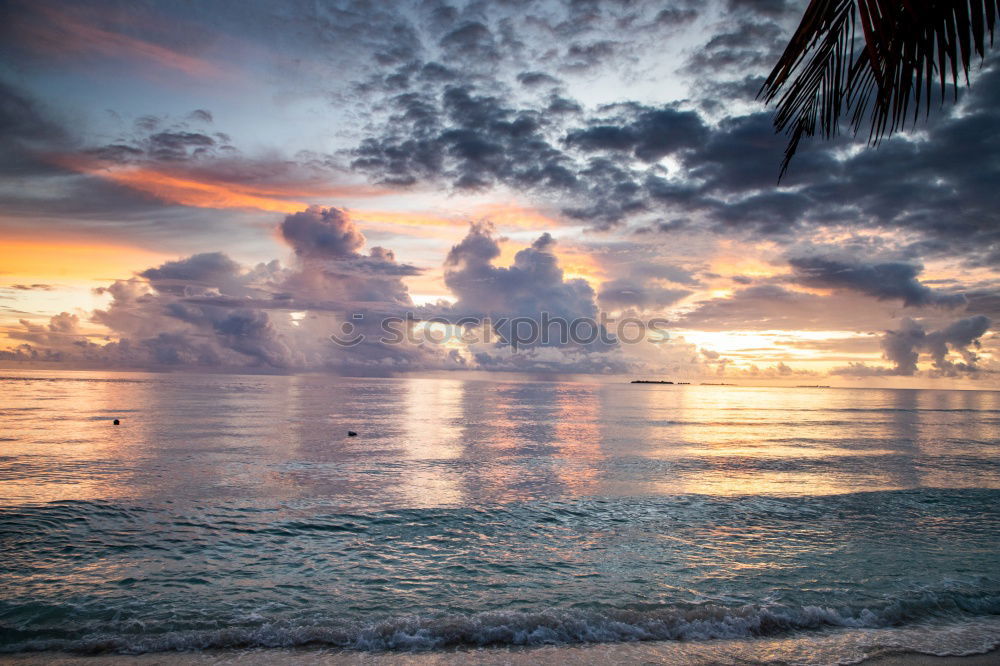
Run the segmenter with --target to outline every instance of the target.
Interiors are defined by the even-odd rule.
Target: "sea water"
[[[967,655],[1000,645],[1000,392],[976,391],[786,388],[440,378],[360,379],[318,375],[274,376],[5,371],[0,383],[0,652],[126,653],[288,647],[358,651],[436,651],[491,647],[588,645],[654,646],[661,659],[846,662],[897,650]]]

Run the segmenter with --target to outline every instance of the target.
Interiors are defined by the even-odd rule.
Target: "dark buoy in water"
[[[113,424],[116,425],[120,425],[120,423],[119,419],[114,419]]]
[[[351,431],[349,430],[347,434],[350,438],[351,437],[357,436],[357,433],[355,431]]]

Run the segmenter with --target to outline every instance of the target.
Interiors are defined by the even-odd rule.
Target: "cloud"
[[[51,176],[56,170],[45,158],[45,153],[55,149],[68,149],[73,143],[68,132],[60,124],[51,119],[49,111],[36,100],[18,88],[0,80],[0,174],[10,177]]]
[[[545,86],[556,86],[560,84],[559,80],[552,76],[546,73],[537,71],[525,71],[517,74],[517,81],[526,87]]]
[[[498,342],[471,343],[462,349],[437,346],[413,337],[388,345],[383,320],[388,316],[401,320],[415,309],[402,278],[412,272],[396,261],[393,251],[376,246],[363,255],[364,237],[342,210],[314,207],[286,217],[279,229],[296,254],[292,265],[283,268],[277,261],[246,268],[221,252],[201,253],[146,269],[134,279],[116,281],[98,292],[110,297],[110,304],[91,313],[91,320],[111,332],[103,343],[90,342],[79,333],[79,317],[63,313],[45,326],[26,321],[9,335],[26,343],[3,357],[7,359],[89,362],[110,366],[199,366],[287,371],[298,369],[349,369],[364,373],[468,367],[596,372],[622,371],[626,362],[621,355],[594,354],[614,350],[614,345],[553,339],[514,350],[509,330],[498,324]],[[527,316],[538,322],[543,312],[571,321],[578,318],[596,319],[595,294],[585,280],[565,279],[553,250],[556,241],[546,232],[517,254],[509,268],[492,265],[500,253],[499,243],[488,224],[474,224],[465,239],[450,250],[444,275],[457,300],[453,305],[422,309],[453,320],[472,315],[497,321]],[[329,339],[332,333],[365,337],[344,348]],[[550,352],[538,347],[559,347]]]
[[[778,284],[756,284],[745,288],[735,290],[730,294],[700,301],[691,309],[678,314],[674,319],[674,325],[680,329],[713,331],[736,330],[784,330],[793,331],[810,330],[827,331],[832,329],[862,331],[889,327],[893,321],[892,313],[875,301],[861,298],[849,293],[836,293],[826,296],[794,291]]]
[[[753,17],[748,19],[730,22],[732,29],[714,35],[702,46],[694,50],[685,68],[687,71],[699,74],[717,74],[723,69],[742,74],[749,70],[765,68],[773,65],[784,43],[785,30],[776,22]]]
[[[240,265],[221,252],[212,252],[195,255],[182,260],[169,261],[158,267],[147,269],[139,274],[145,278],[159,291],[165,292],[170,291],[176,284],[182,287],[188,285],[211,286],[228,289],[238,282],[233,279],[239,275]]]
[[[127,12],[101,12],[97,14],[68,4],[13,2],[8,24],[13,38],[18,47],[45,56],[57,56],[77,62],[81,58],[101,57],[117,62],[136,63],[150,63],[167,70],[172,70],[197,79],[217,80],[224,77],[224,72],[216,64],[162,44],[128,34],[130,18],[135,18],[134,14]],[[146,20],[155,21],[157,17],[147,16]]]
[[[991,320],[982,314],[971,317],[959,319],[939,330],[929,331],[920,322],[907,318],[902,321],[899,329],[886,331],[881,341],[884,358],[893,364],[892,368],[878,367],[857,363],[833,370],[831,374],[862,376],[897,375],[912,376],[918,372],[918,363],[921,353],[926,353],[930,356],[933,367],[932,374],[953,377],[977,372],[979,358],[975,351],[981,346],[980,340],[991,325]],[[961,361],[952,360],[951,353],[961,357]]]
[[[574,43],[566,50],[561,69],[565,71],[578,71],[596,68],[615,55],[618,46],[617,42],[609,40],[601,40],[588,43]]]
[[[468,22],[442,37],[439,44],[449,58],[464,60],[484,61],[497,60],[500,56],[492,33],[486,26],[479,22]]]
[[[371,174],[385,184],[410,185],[421,179],[444,179],[458,190],[480,189],[497,184],[564,189],[574,187],[572,172],[565,166],[566,157],[545,137],[544,126],[546,119],[539,112],[512,108],[496,97],[478,94],[469,86],[450,86],[438,97],[410,93],[391,100],[398,113],[390,118],[384,135],[366,138],[353,152],[352,167]]]
[[[652,284],[644,284],[626,279],[619,279],[603,283],[598,296],[600,303],[606,308],[614,310],[633,308],[640,310],[661,310],[691,294],[691,290],[666,288]]]
[[[114,341],[105,345],[104,361],[109,364],[156,365],[201,365],[236,368],[258,368],[282,371],[304,368],[350,367],[388,370],[409,367],[443,367],[446,363],[439,352],[405,345],[390,347],[378,344],[380,315],[399,315],[412,304],[401,278],[413,272],[409,266],[397,264],[392,251],[376,246],[366,255],[359,252],[366,240],[341,210],[314,207],[286,217],[279,228],[296,253],[296,262],[286,269],[276,261],[248,268],[220,252],[203,253],[164,263],[141,272],[136,280],[120,280],[99,291],[112,296],[108,307],[94,311],[92,319],[112,331]],[[372,335],[368,342],[346,351],[333,345],[328,336],[356,311],[369,315],[358,327]],[[89,349],[86,358],[96,359],[97,350]]]
[[[594,291],[586,281],[581,279],[565,279],[553,250],[556,242],[550,234],[544,233],[529,246],[515,254],[513,266],[499,267],[492,264],[500,255],[500,247],[490,223],[474,223],[463,240],[449,251],[445,264],[445,282],[457,299],[453,310],[464,315],[489,316],[493,318],[520,316],[538,318],[542,312],[569,320],[580,318],[596,318],[597,310]]]
[[[696,146],[704,142],[708,135],[708,130],[697,113],[669,108],[655,109],[640,107],[629,120],[620,120],[618,124],[599,124],[588,128],[571,131],[565,140],[568,145],[575,146],[587,151],[605,150],[610,151],[630,151],[639,159],[646,162],[652,162],[679,150]]]
[[[565,372],[601,372],[622,371],[628,363],[621,354],[607,354],[617,349],[617,343],[599,323],[595,292],[583,279],[566,279],[553,251],[556,242],[548,232],[541,235],[528,247],[517,252],[510,267],[498,267],[493,263],[500,255],[500,246],[489,223],[474,223],[463,241],[451,248],[445,263],[445,283],[458,300],[440,314],[457,323],[464,318],[489,319],[498,339],[492,344],[473,345],[469,350],[477,364],[490,369],[558,369]],[[534,328],[526,323],[518,324],[519,319],[534,322]]]
[[[284,336],[273,323],[270,316],[261,306],[270,299],[268,279],[274,280],[281,272],[276,263],[247,270],[221,252],[194,255],[149,269],[140,274],[147,282],[119,280],[101,291],[113,297],[108,307],[93,312],[93,321],[107,326],[132,352],[130,361],[135,363],[182,364],[258,367],[281,369],[291,367],[297,361]]]
[[[67,358],[78,356],[89,348],[97,346],[88,342],[79,327],[79,316],[65,311],[50,317],[47,324],[36,324],[26,319],[19,319],[19,328],[7,329],[7,338],[24,342],[12,350],[0,351],[0,360],[30,360],[61,361]]]
[[[20,291],[51,291],[56,288],[54,285],[39,283],[32,284],[13,284],[6,288]]]
[[[314,205],[305,211],[288,215],[280,226],[282,236],[293,248],[298,255],[304,257],[341,258],[356,256],[356,252],[365,242],[364,238],[352,223],[348,221],[340,210],[333,208],[324,209]]]
[[[2,49],[33,94],[5,85],[0,105],[4,229],[33,234],[43,219],[47,232],[101,237],[186,257],[162,262],[107,288],[115,360],[286,369],[305,367],[448,367],[451,362],[502,368],[615,367],[611,350],[599,358],[586,350],[489,348],[449,359],[434,350],[361,348],[350,353],[328,348],[326,337],[356,311],[367,318],[352,324],[367,332],[373,319],[413,308],[406,279],[421,272],[388,249],[368,245],[355,220],[372,220],[346,208],[308,207],[310,201],[354,206],[354,197],[406,193],[400,203],[433,201],[480,211],[473,197],[510,200],[545,212],[537,225],[592,259],[577,267],[542,237],[509,267],[490,254],[504,242],[491,230],[458,244],[440,276],[449,275],[456,303],[450,312],[528,313],[545,306],[580,314],[598,306],[652,311],[673,307],[679,327],[702,330],[898,331],[899,368],[908,349],[933,360],[927,339],[953,324],[944,308],[965,305],[964,316],[1000,314],[993,284],[1000,255],[998,176],[1000,70],[989,60],[959,104],[870,150],[848,137],[805,145],[779,188],[775,181],[785,141],[774,133],[771,113],[752,99],[802,6],[778,1],[705,3],[599,0],[564,3],[509,2],[453,4],[432,0],[397,5],[291,2],[278,13],[259,1],[201,11],[196,31],[172,5],[153,2],[165,22],[145,25],[152,13],[99,4],[63,13],[35,46],[13,38]],[[239,135],[264,145],[278,135],[248,135],[244,121],[226,128],[232,104],[210,110],[179,86],[171,95],[171,116],[152,94],[139,118],[123,117],[103,106],[83,108],[35,76],[36,65],[58,52],[52,34],[65,34],[67,48],[113,93],[116,83],[100,77],[116,58],[146,45],[221,62],[238,61],[268,88],[253,98],[266,116],[272,101],[297,122],[300,109],[327,108],[331,154],[315,152],[310,127],[282,126],[281,151],[242,153]],[[711,267],[720,242],[791,259],[791,276],[715,275]],[[62,355],[97,354],[94,338],[49,330],[48,318],[16,327],[18,335],[35,335]],[[288,265],[244,266],[230,257],[257,256],[275,237],[290,247]],[[184,71],[155,48],[126,61],[158,76]],[[920,267],[950,264],[970,271],[949,284],[924,279]],[[921,308],[923,338],[897,324],[901,307]],[[373,235],[406,257],[407,247],[386,239],[393,219],[385,215]],[[699,350],[677,346],[675,364],[686,367]],[[567,278],[563,271],[591,276],[598,293]],[[123,70],[122,93],[144,88]],[[269,218],[278,223],[274,238],[258,232]],[[237,45],[222,33],[231,31],[258,43]],[[25,303],[57,296],[23,294]],[[21,12],[37,23],[45,10]],[[424,264],[434,249],[420,247]],[[234,86],[216,92],[244,95]]]
[[[932,289],[918,281],[917,276],[923,271],[921,266],[899,262],[871,264],[853,263],[827,257],[813,256],[793,258],[788,261],[795,271],[797,281],[801,284],[814,287],[852,290],[882,300],[901,300],[906,307],[935,306],[956,307],[967,304],[967,298],[962,294],[947,293]]]

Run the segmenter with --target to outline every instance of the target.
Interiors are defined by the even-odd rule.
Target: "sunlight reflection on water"
[[[48,381],[2,380],[4,437],[0,502],[156,497],[178,499],[242,496],[326,498],[340,506],[461,506],[559,496],[695,494],[827,494],[926,487],[1000,488],[1000,470],[994,461],[1000,421],[1000,392],[804,389],[485,381],[428,378],[358,379],[313,376],[132,375],[120,373],[58,373]],[[346,439],[347,429],[359,430],[361,437]],[[115,416],[124,421],[117,429],[108,425]]]
[[[138,652],[213,647],[321,645],[359,649],[425,649],[441,647],[803,635],[822,630],[886,630],[897,638],[932,619],[960,623],[1000,614],[1000,492],[1000,392],[756,388],[433,378],[355,379],[316,375],[280,376],[96,373],[9,373],[0,379],[0,543],[7,557],[0,574],[0,650],[67,649]],[[834,644],[880,649],[864,632]]]

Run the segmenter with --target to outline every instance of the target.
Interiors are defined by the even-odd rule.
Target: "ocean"
[[[1000,392],[715,386],[434,378],[357,379],[322,375],[274,376],[6,371],[0,379],[0,648],[4,654],[166,654],[299,649],[333,655],[451,655],[489,648],[555,662],[590,645],[602,657],[676,663],[849,663],[893,653],[976,654],[1000,646]]]

